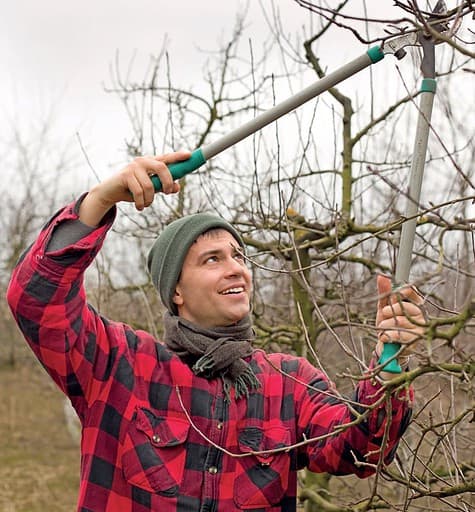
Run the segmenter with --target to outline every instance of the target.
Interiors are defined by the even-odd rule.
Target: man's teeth
[[[240,293],[244,291],[244,288],[242,287],[238,287],[234,288],[231,288],[220,293],[224,295],[227,294],[233,294]]]

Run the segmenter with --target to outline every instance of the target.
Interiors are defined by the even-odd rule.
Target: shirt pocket
[[[248,426],[238,429],[238,441],[240,453],[249,455],[237,458],[236,469],[236,475],[234,483],[234,498],[236,505],[242,509],[264,508],[276,505],[282,500],[288,488],[291,455],[289,451],[282,450],[274,453],[269,451],[290,446],[290,432],[285,426],[260,427]],[[267,452],[256,454],[252,452]]]
[[[143,408],[137,408],[125,437],[122,454],[122,464],[124,476],[129,483],[149,492],[171,497],[176,496],[183,477],[186,453],[185,444],[190,426],[187,418],[155,416],[150,410]]]

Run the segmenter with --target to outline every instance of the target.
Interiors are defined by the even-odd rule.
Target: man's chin
[[[223,324],[223,326],[230,326],[235,325],[249,315],[250,311],[248,308],[247,310],[243,310],[243,311],[232,315],[228,315],[228,319],[227,319],[226,323]]]

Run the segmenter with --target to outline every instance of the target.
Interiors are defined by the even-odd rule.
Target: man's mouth
[[[219,293],[222,295],[238,294],[244,292],[244,287],[240,286],[242,287],[235,287],[227,289]]]

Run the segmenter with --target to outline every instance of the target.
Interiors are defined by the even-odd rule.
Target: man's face
[[[244,258],[239,252],[240,246],[233,236],[227,230],[219,229],[201,235],[190,248],[185,258],[180,277],[176,287],[174,302],[177,306],[179,316],[203,327],[215,327],[228,326],[236,323],[247,315],[250,310],[251,275]]]

